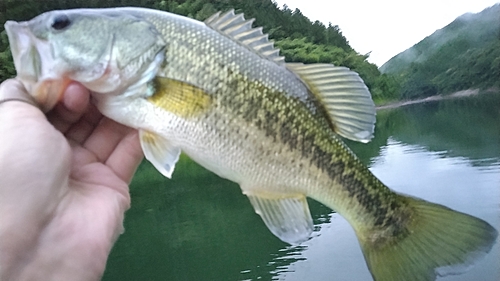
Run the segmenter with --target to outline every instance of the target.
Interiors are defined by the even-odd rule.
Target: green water
[[[237,185],[219,178],[184,157],[178,164],[171,180],[161,177],[148,162],[142,164],[131,186],[132,207],[126,214],[124,234],[120,237],[111,254],[103,280],[345,280],[354,281],[371,279],[352,229],[345,220],[327,208],[313,201],[309,201],[315,225],[314,237],[300,246],[292,247],[274,237],[267,229]],[[367,145],[347,142],[373,173],[394,190],[426,199],[484,219],[500,230],[500,92],[475,97],[415,105],[378,112],[375,139]],[[467,274],[446,277],[438,280],[471,280],[500,281],[500,247],[497,243],[486,258],[481,260]]]

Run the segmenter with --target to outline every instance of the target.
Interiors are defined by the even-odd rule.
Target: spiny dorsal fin
[[[320,101],[326,110],[333,126],[333,130],[340,135],[349,139],[362,142],[369,142],[373,137],[374,126],[376,119],[376,114],[375,107],[368,89],[357,73],[352,71],[345,67],[337,67],[330,64],[316,64],[288,63],[287,68],[297,74],[307,85],[310,90]]]
[[[273,42],[269,41],[268,34],[263,34],[262,27],[252,28],[253,19],[247,20],[246,21],[243,14],[235,14],[233,9],[223,14],[219,12],[205,20],[206,25],[247,47],[264,57],[279,64],[284,64],[284,57],[279,56],[279,49],[275,48]]]

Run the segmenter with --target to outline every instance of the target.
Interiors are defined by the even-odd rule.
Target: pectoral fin
[[[160,173],[169,178],[171,178],[175,165],[179,158],[181,150],[177,147],[172,146],[169,141],[153,133],[144,130],[140,130],[139,133],[141,145],[145,156],[154,166]]]
[[[292,244],[298,244],[308,239],[313,230],[313,224],[306,198],[303,194],[281,194],[262,192],[245,192],[254,208],[257,214],[261,216],[264,222],[271,232],[283,241]]]

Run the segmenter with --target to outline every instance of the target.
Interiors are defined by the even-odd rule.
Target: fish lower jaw
[[[68,86],[71,82],[73,81],[67,78],[63,78],[59,79],[48,79],[44,80],[34,83],[23,81],[22,82],[27,90],[35,100],[37,104],[43,112],[47,112],[54,108],[57,103],[62,99],[64,92]]]

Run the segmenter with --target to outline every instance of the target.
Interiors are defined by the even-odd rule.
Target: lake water
[[[131,186],[132,207],[126,214],[124,234],[120,237],[111,254],[103,280],[288,280],[333,280],[358,281],[371,279],[354,232],[344,219],[319,203],[309,202],[315,225],[313,238],[299,246],[292,247],[273,236],[267,229],[237,185],[219,178],[185,158],[181,158],[171,180],[163,178],[147,163],[142,164]],[[474,97],[422,104],[378,112],[375,139],[369,144],[347,143],[373,173],[394,190],[422,198],[486,220],[498,230],[500,229],[500,93],[489,93]],[[465,274],[438,278],[443,281],[464,280],[500,281],[500,243],[497,243],[489,254]]]

